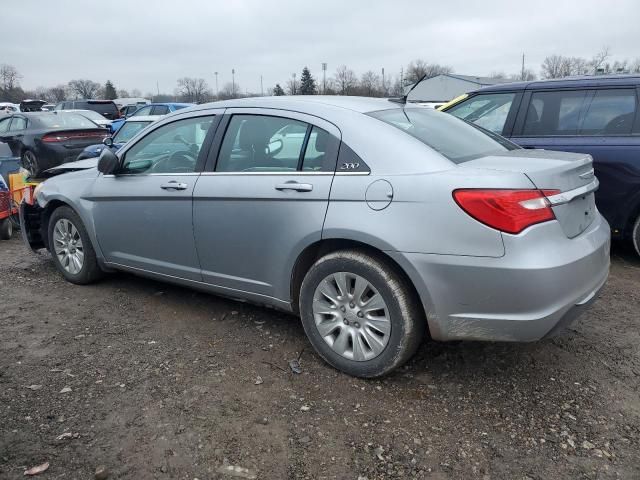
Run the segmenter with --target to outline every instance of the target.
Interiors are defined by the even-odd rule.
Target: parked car
[[[14,156],[21,158],[22,166],[30,172],[31,176],[37,177],[43,170],[62,163],[75,160],[78,154],[88,145],[101,141],[109,135],[108,130],[100,127],[85,117],[77,114],[60,112],[31,112],[14,114],[0,119],[0,141],[8,144]]]
[[[547,149],[589,154],[593,157],[595,173],[600,182],[600,188],[596,195],[597,206],[611,226],[613,235],[631,242],[640,256],[640,110],[637,105],[640,89],[640,75],[615,75],[582,77],[551,80],[502,84],[486,87],[471,93],[464,99],[442,109],[451,114],[502,135],[527,149]]]
[[[152,103],[140,107],[133,112],[134,113],[129,112],[126,118],[137,116],[162,116],[187,107],[193,106],[193,104],[185,103]],[[113,122],[112,128],[115,133],[124,122],[124,117],[119,120]]]
[[[55,110],[55,104],[46,104],[42,105],[42,111],[51,111]]]
[[[98,125],[109,130],[111,133],[111,128],[112,120],[109,120],[100,114],[92,110],[83,110],[77,109],[79,110],[65,110],[65,112],[70,113],[75,113],[83,116]]]
[[[98,100],[87,99],[83,100],[77,100],[60,102],[55,106],[55,110],[92,110],[100,114],[107,119],[114,120],[120,118],[119,109],[113,101],[109,100]]]
[[[42,107],[47,103],[44,100],[26,99],[20,102],[20,108],[19,108],[21,112],[35,112],[42,111]]]
[[[15,113],[20,111],[19,106],[19,105],[7,102],[0,102],[0,115],[9,114]]]
[[[20,208],[24,237],[31,249],[49,248],[58,271],[70,282],[84,284],[97,280],[105,271],[122,270],[298,313],[313,347],[331,365],[350,374],[365,377],[382,376],[402,364],[417,350],[427,328],[435,340],[533,341],[557,333],[596,298],[608,275],[610,228],[595,208],[593,191],[597,188],[590,155],[525,150],[508,141],[442,112],[373,98],[297,96],[241,99],[202,105],[161,118],[116,152],[104,149],[96,167],[55,176],[41,183],[35,192],[36,204]]]
[[[128,141],[147,126],[163,116],[141,116],[127,119],[121,128],[113,135],[104,139],[103,143],[96,144],[88,146],[78,155],[77,160],[81,160],[85,159],[98,157],[104,148],[109,148],[115,152],[120,148]]]

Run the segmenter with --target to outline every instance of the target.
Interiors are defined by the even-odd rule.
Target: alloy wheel
[[[81,237],[79,232],[72,222],[64,218],[60,218],[55,224],[53,233],[54,249],[56,255],[62,268],[69,273],[76,275],[81,271],[84,264],[84,249]]]
[[[389,341],[391,332],[391,324],[388,307],[383,297],[368,280],[357,274],[346,272],[336,272],[325,277],[315,289],[312,309],[316,327],[324,340],[335,352],[347,359],[358,361],[366,361],[377,357],[383,352]]]

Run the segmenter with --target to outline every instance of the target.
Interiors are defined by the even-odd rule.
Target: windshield
[[[125,143],[131,139],[135,135],[149,124],[152,122],[148,121],[136,121],[134,122],[125,122],[122,126],[117,132],[113,139],[113,142],[118,144]]]
[[[38,121],[46,127],[51,128],[98,128],[98,125],[87,118],[79,114],[58,112],[59,113],[44,114],[37,117]]]
[[[460,163],[485,156],[496,154],[519,148],[514,144],[499,136],[450,115],[427,108],[398,108],[387,110],[370,112],[369,115],[393,126],[407,133],[438,152],[454,163]]]

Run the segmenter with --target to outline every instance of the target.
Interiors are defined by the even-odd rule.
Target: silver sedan
[[[534,341],[556,333],[595,299],[609,272],[610,228],[595,208],[594,193],[598,186],[589,155],[527,150],[445,113],[378,99],[315,96],[241,99],[202,105],[177,112],[144,129],[115,154],[106,149],[96,164],[59,169],[68,172],[46,180],[37,188],[35,205],[22,204],[23,236],[32,249],[48,248],[59,271],[69,281],[80,284],[93,282],[109,271],[122,270],[294,312],[300,316],[309,339],[320,356],[336,368],[355,376],[372,377],[386,374],[412,357],[427,332],[435,340]]]

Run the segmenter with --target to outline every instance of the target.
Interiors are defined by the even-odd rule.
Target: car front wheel
[[[51,214],[48,231],[49,249],[58,270],[69,282],[77,284],[90,284],[104,275],[98,264],[95,252],[83,223],[77,213],[69,207],[59,207]]]
[[[409,285],[389,262],[360,251],[351,250],[331,253],[319,259],[310,269],[303,281],[300,294],[300,312],[305,332],[319,355],[335,368],[357,377],[376,377],[384,375],[403,364],[414,354],[423,338],[425,329],[424,313]]]

